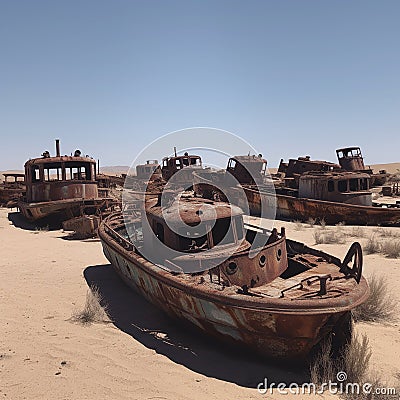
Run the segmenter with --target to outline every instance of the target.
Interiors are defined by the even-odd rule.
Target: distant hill
[[[130,167],[128,166],[103,166],[105,167],[100,167],[100,172],[106,174],[113,175],[117,175],[126,174],[128,171]]]

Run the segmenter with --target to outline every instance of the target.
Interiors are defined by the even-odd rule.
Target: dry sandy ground
[[[172,399],[277,399],[278,395],[259,395],[254,387],[266,377],[271,382],[304,382],[306,374],[287,366],[278,366],[232,349],[225,349],[220,344],[175,323],[125,286],[115,275],[101,251],[101,244],[96,240],[72,241],[60,230],[37,230],[24,224],[18,214],[8,214],[8,210],[0,208],[0,399],[70,399]],[[360,324],[356,330],[368,333],[373,350],[373,367],[391,380],[400,372],[400,325]],[[88,285],[96,284],[109,306],[112,323],[101,323],[84,326],[73,322],[69,319],[75,311],[83,309]],[[366,256],[366,274],[376,273],[388,276],[396,298],[400,300],[397,289],[400,285],[400,260],[388,260],[380,256]],[[296,225],[277,221],[277,226],[286,225],[289,236],[313,244],[313,228],[302,227],[295,231]],[[348,244],[319,246],[342,258],[347,249]],[[287,396],[281,398],[303,398],[304,396]]]

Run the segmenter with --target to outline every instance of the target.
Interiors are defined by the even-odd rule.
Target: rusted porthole
[[[282,255],[282,250],[280,249],[278,249],[277,254],[277,260],[279,261],[281,259]]]
[[[227,267],[226,270],[227,274],[230,275],[234,274],[237,271],[238,267],[236,263],[234,262],[230,262]]]
[[[265,255],[261,255],[259,261],[260,266],[263,267],[264,267],[266,262],[266,258]]]

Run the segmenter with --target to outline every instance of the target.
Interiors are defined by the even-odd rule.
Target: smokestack
[[[176,147],[174,147],[174,154],[176,158],[177,156],[177,154]]]
[[[60,143],[59,139],[56,139],[56,156],[59,157],[60,157]]]
[[[97,173],[100,174],[100,161],[98,158],[97,163]]]

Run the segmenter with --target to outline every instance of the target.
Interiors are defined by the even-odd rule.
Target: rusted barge
[[[238,181],[246,196],[243,200],[237,195],[237,204],[243,208],[243,202],[247,202],[251,215],[260,216],[261,207],[276,207],[276,215],[277,219],[306,221],[311,218],[317,221],[324,221],[329,224],[335,224],[343,222],[352,225],[400,225],[400,206],[385,207],[374,205],[370,188],[370,175],[365,173],[336,170],[315,171],[311,170],[296,177],[296,185],[288,185],[284,182],[274,183],[273,187],[265,184],[266,178],[265,173],[267,161],[259,157],[251,156],[244,160],[243,155],[229,159],[226,173],[210,173],[206,171],[194,173],[194,185],[197,193],[209,197],[215,184],[224,180],[229,182],[229,173]],[[228,192],[237,191],[237,188],[226,185]],[[226,196],[222,193],[217,193],[220,199],[226,200]]]
[[[148,300],[172,316],[190,323],[206,333],[225,341],[247,346],[264,356],[282,359],[297,359],[305,357],[320,340],[333,333],[336,347],[348,340],[351,327],[351,309],[364,302],[368,296],[368,286],[362,275],[362,253],[359,243],[353,244],[343,262],[333,256],[287,239],[283,228],[280,234],[275,229],[271,232],[256,226],[244,225],[241,210],[237,206],[195,198],[181,199],[162,209],[156,199],[147,204],[145,214],[151,228],[150,234],[143,228],[139,241],[129,239],[128,230],[138,232],[141,228],[141,219],[126,220],[121,213],[111,215],[100,225],[99,234],[104,253],[116,271],[125,282]],[[172,231],[162,215],[180,215],[187,226],[196,227],[201,217],[207,223],[209,216],[204,206],[211,207],[217,223],[211,223],[207,234],[203,231],[185,237]],[[180,252],[179,256],[154,263],[144,257],[145,250],[152,250],[155,240],[160,240],[167,247]],[[250,247],[254,243],[256,235],[265,236],[264,244],[258,249],[256,257],[250,258]],[[216,265],[209,269],[197,271],[196,267],[212,258]],[[195,272],[185,273],[189,268]]]
[[[75,217],[85,215],[98,214],[106,209],[113,203],[113,199],[100,197],[98,193],[98,184],[96,180],[96,161],[88,156],[83,157],[78,149],[70,156],[60,154],[59,140],[56,140],[56,156],[52,157],[48,151],[44,152],[42,157],[28,160],[25,164],[26,196],[18,201],[18,207],[26,219],[34,221],[49,217],[62,221]]]
[[[5,205],[9,207],[13,207],[17,205],[18,200],[25,195],[26,190],[25,185],[25,177],[23,173],[13,173],[3,173],[4,178],[4,182],[0,186],[0,206]]]

